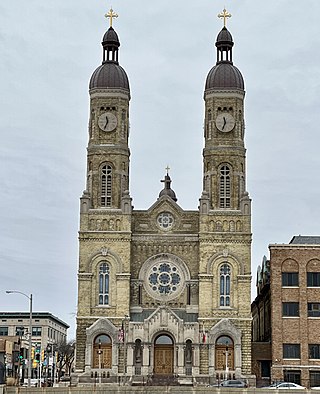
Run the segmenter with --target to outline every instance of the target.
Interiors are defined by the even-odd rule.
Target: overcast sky
[[[320,99],[320,0],[198,0],[113,0],[112,7],[120,16],[113,24],[121,41],[120,62],[129,76],[132,96],[130,111],[131,134],[130,139],[131,156],[130,191],[136,209],[147,209],[157,199],[167,164],[171,167],[172,187],[176,192],[180,206],[185,209],[197,209],[202,189],[202,160],[204,107],[203,92],[206,75],[216,60],[215,39],[223,24],[216,16],[225,7],[233,14],[227,25],[234,38],[233,60],[244,76],[246,89],[245,107],[247,160],[247,188],[252,199],[253,242],[252,251],[253,284],[257,268],[270,243],[288,243],[293,235],[319,235],[320,193],[319,171],[320,167],[319,143]],[[0,127],[2,141],[0,145],[0,199],[1,203],[0,230],[0,311],[28,311],[28,299],[16,294],[6,295],[5,290],[11,289],[34,294],[34,311],[48,311],[70,324],[69,339],[75,337],[75,319],[77,300],[77,286],[79,199],[85,186],[86,149],[89,101],[88,96],[88,81],[95,68],[101,64],[102,56],[101,39],[109,24],[104,17],[111,4],[101,0],[12,0],[0,2]]]

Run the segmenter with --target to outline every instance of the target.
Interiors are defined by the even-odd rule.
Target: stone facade
[[[251,202],[245,186],[246,174],[244,136],[244,91],[242,85],[229,83],[227,77],[225,86],[208,83],[205,92],[205,143],[203,155],[203,189],[198,210],[186,211],[178,205],[168,172],[164,180],[164,188],[153,205],[145,210],[133,210],[129,190],[129,161],[130,153],[128,144],[130,92],[122,69],[115,74],[114,68],[118,58],[118,38],[111,27],[103,40],[104,59],[113,59],[108,70],[108,60],[94,72],[90,84],[90,111],[87,174],[87,185],[80,202],[79,256],[76,375],[79,382],[92,382],[97,375],[116,380],[120,377],[134,381],[159,376],[178,376],[179,381],[213,382],[224,377],[251,378],[251,321],[250,298],[251,268]],[[229,57],[233,43],[229,31],[228,44],[218,38],[216,46]],[[218,61],[215,67],[226,66],[236,69],[229,60],[224,62]]]

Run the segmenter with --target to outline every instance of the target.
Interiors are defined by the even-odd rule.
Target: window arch
[[[101,169],[100,179],[101,187],[101,206],[104,207],[111,207],[112,203],[112,167],[109,165],[103,165]]]
[[[220,271],[220,306],[230,306],[230,291],[231,273],[231,269],[229,264],[225,263],[221,266]]]
[[[231,171],[229,166],[225,165],[223,165],[220,169],[220,181],[219,200],[219,204],[220,208],[230,208],[231,204]]]
[[[99,267],[99,305],[109,305],[109,294],[110,274],[110,267],[108,263],[104,262],[102,262]]]

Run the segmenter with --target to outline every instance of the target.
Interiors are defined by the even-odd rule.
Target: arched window
[[[108,335],[102,334],[97,336],[94,340],[93,347],[93,358],[92,356],[93,364],[93,368],[106,369],[110,369],[112,366],[112,343],[111,339]]]
[[[101,169],[101,206],[104,207],[111,207],[112,201],[112,167],[109,165],[104,165]]]
[[[220,271],[220,306],[230,306],[230,288],[231,270],[230,266],[225,263],[221,266]]]
[[[231,197],[231,185],[230,168],[225,165],[220,168],[220,189],[219,194],[220,204],[220,208],[230,208],[231,204],[230,205]]]
[[[109,293],[110,273],[110,269],[109,265],[105,262],[104,262],[100,264],[99,269],[99,305],[109,305]]]

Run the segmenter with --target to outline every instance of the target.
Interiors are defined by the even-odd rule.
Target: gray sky
[[[183,209],[197,209],[202,189],[202,160],[204,107],[203,92],[206,75],[216,60],[215,39],[223,24],[216,16],[225,7],[233,14],[228,26],[234,38],[233,60],[244,76],[246,87],[246,108],[247,188],[253,201],[253,230],[252,269],[254,282],[257,266],[271,243],[288,243],[293,235],[319,235],[320,202],[319,156],[320,46],[320,0],[238,0],[201,0],[196,2],[189,0],[113,0],[112,5],[120,17],[113,23],[121,41],[120,62],[129,76],[131,88],[131,158],[130,191],[136,209],[147,209],[157,199],[167,163],[171,168],[172,186]],[[28,311],[28,300],[16,294],[6,295],[4,290],[11,289],[34,294],[34,311],[49,311],[71,325],[69,338],[75,337],[75,318],[77,299],[77,285],[79,198],[85,186],[85,176],[88,112],[88,80],[102,59],[101,39],[108,26],[104,16],[111,4],[101,0],[11,0],[0,2],[0,126],[2,142],[0,146],[1,213],[0,220],[0,311]]]

